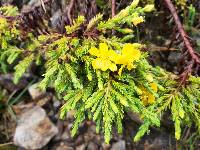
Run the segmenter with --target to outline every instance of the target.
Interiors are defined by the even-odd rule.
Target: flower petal
[[[151,83],[150,85],[152,89],[156,92],[158,91],[157,84],[155,83]]]
[[[132,21],[135,26],[136,26],[141,23],[144,22],[144,18],[141,16],[139,16],[134,18],[133,17]]]
[[[95,47],[91,47],[93,48],[90,48],[89,52],[90,54],[98,57],[99,55],[99,50]]]
[[[105,43],[101,43],[100,42],[99,47],[100,52],[101,50],[105,50],[108,51],[108,45]]]
[[[112,63],[111,63],[109,67],[110,70],[114,72],[115,71],[117,71],[117,67],[116,64]]]

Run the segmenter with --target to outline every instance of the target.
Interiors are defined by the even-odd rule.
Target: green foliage
[[[98,22],[102,20],[103,15],[101,14],[96,15],[94,18],[91,19],[87,26],[87,30],[88,30],[95,26]]]
[[[6,16],[16,16],[20,13],[18,13],[18,8],[16,7],[10,6],[12,5],[6,5],[8,6],[1,7],[0,10],[0,14],[2,14]]]
[[[26,56],[26,58],[22,60],[16,65],[14,69],[15,69],[14,83],[18,83],[18,82],[21,77],[25,72],[27,69],[31,64],[31,63],[34,59],[34,55],[32,53],[30,56]]]
[[[84,24],[85,18],[84,16],[78,16],[77,20],[75,21],[73,21],[73,25],[71,26],[67,26],[65,27],[66,29],[67,34],[70,34],[79,29],[80,26],[83,22]]]
[[[188,15],[184,18],[185,20],[185,26],[186,24],[189,29],[190,29],[194,26],[195,20],[197,13],[195,7],[193,7],[192,3],[188,8]]]
[[[66,34],[52,33],[46,35],[34,36],[30,33],[20,46],[22,36],[17,28],[17,21],[10,23],[6,17],[0,19],[0,48],[1,52],[0,54],[1,62],[15,65],[15,75],[14,82],[17,83],[33,62],[45,68],[44,77],[40,83],[40,87],[44,90],[48,87],[54,87],[57,93],[61,95],[66,102],[61,109],[60,117],[64,119],[68,111],[73,110],[75,119],[72,131],[73,136],[78,132],[78,128],[85,119],[93,120],[96,124],[96,128],[97,132],[103,131],[106,143],[108,143],[112,137],[113,127],[117,128],[118,133],[122,133],[123,129],[122,121],[126,112],[133,112],[137,114],[143,123],[135,136],[134,141],[138,141],[144,134],[149,132],[149,127],[154,126],[159,127],[162,114],[168,109],[171,111],[171,115],[175,128],[175,137],[179,140],[181,133],[181,126],[193,123],[200,129],[199,106],[200,98],[200,78],[191,76],[185,87],[179,87],[178,82],[174,80],[174,76],[158,67],[154,67],[149,64],[147,60],[147,54],[141,51],[142,45],[138,43],[131,44],[125,42],[134,36],[134,28],[144,21],[145,12],[149,12],[153,9],[153,5],[148,5],[143,8],[137,6],[140,0],[134,0],[130,5],[121,11],[114,17],[103,21],[101,13],[92,19],[88,23],[82,15],[78,17],[71,26],[66,26]],[[118,31],[119,37],[109,34],[114,29]],[[134,51],[134,57],[128,53]],[[76,33],[81,30],[82,36]],[[39,61],[41,57],[44,61]]]
[[[161,113],[168,108],[170,108],[172,115],[172,120],[174,121],[175,131],[175,135],[176,139],[180,139],[181,133],[181,127],[184,123],[188,126],[191,126],[193,122],[194,123],[198,129],[198,132],[200,132],[200,110],[199,112],[200,100],[199,98],[200,94],[200,78],[191,76],[189,79],[189,84],[185,86],[187,87],[182,87],[180,90],[178,86],[177,88],[178,83],[174,81],[166,81],[164,85],[162,85],[167,87],[163,93],[163,96],[160,97],[158,103],[158,112]]]

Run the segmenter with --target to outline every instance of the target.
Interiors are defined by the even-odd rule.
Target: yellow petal
[[[104,68],[107,67],[105,65],[105,61],[103,59],[99,58],[96,59],[92,61],[92,65],[94,69],[102,69],[102,68],[106,70],[108,70]]]
[[[134,61],[135,61],[139,60],[141,56],[141,52],[139,50],[135,49],[131,52],[133,53],[133,57]]]
[[[129,63],[127,66],[127,69],[130,70],[136,67],[136,66],[132,64],[134,63]]]
[[[132,62],[138,60],[139,60],[139,59],[141,55],[140,49],[139,51],[138,48],[140,45],[139,43],[139,45],[135,43],[133,44],[128,43],[124,45],[122,51],[122,55],[126,56],[127,60],[128,58],[130,63],[131,60]]]
[[[109,60],[110,60],[116,63],[118,60],[119,54],[118,54],[113,50],[109,50],[108,52],[108,56]]]
[[[127,57],[124,55],[118,55],[115,60],[114,62],[117,64],[124,64],[125,65],[129,62]]]
[[[134,17],[132,20],[133,24],[136,26],[141,23],[144,22],[144,18],[141,16],[137,17]]]
[[[151,94],[149,94],[148,97],[148,104],[153,104],[155,101],[155,97]]]
[[[103,71],[107,71],[105,70],[109,69],[111,62],[108,60],[104,59],[102,62],[102,65],[101,70]]]
[[[100,43],[99,46],[99,50],[104,50],[108,51],[108,45],[105,43]]]
[[[148,105],[148,97],[146,95],[142,95],[141,97],[140,95],[140,98],[145,106]]]
[[[126,55],[130,54],[130,52],[134,50],[134,46],[132,44],[128,43],[126,45],[125,43],[122,49],[122,55]]]
[[[95,56],[99,56],[99,50],[95,47],[91,47],[93,48],[90,48],[89,52],[90,54]]]
[[[157,84],[155,83],[151,83],[150,85],[152,89],[156,92],[158,91]]]
[[[115,71],[117,71],[117,66],[113,63],[111,63],[109,67],[110,70],[114,72]]]

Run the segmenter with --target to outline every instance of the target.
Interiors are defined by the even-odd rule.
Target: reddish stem
[[[188,36],[184,30],[184,29],[181,23],[175,8],[171,1],[172,0],[164,0],[167,5],[167,6],[171,13],[177,26],[179,32],[186,47],[188,51],[188,52],[193,60],[197,63],[200,63],[200,59],[199,58],[195,53],[194,49],[192,48],[191,44],[188,39],[187,36],[188,38]]]
[[[113,18],[116,14],[116,0],[112,0],[111,3],[112,9],[111,7],[112,15]],[[112,31],[112,35],[115,35],[115,30],[113,29]]]
[[[116,14],[116,0],[112,0],[112,16],[113,18]]]

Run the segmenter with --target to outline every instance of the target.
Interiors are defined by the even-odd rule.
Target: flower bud
[[[139,2],[139,0],[134,0],[131,4],[132,9],[133,8],[137,7],[137,6]]]
[[[133,24],[136,26],[141,23],[144,22],[144,18],[141,16],[137,16],[139,17],[134,17],[132,20]]]
[[[127,28],[118,30],[120,32],[125,33],[123,34],[133,33],[133,30],[129,29],[130,28]]]
[[[150,5],[146,5],[143,9],[144,12],[150,12],[154,10],[154,5],[152,4]]]

